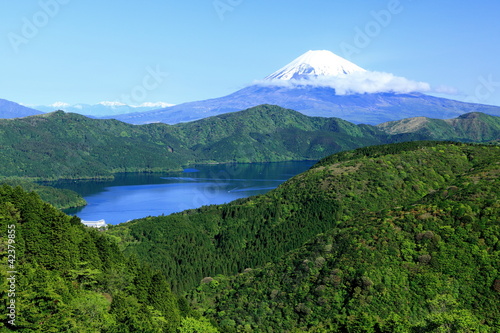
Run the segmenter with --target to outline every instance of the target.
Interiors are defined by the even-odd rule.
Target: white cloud
[[[396,76],[390,73],[366,71],[367,72],[357,72],[346,75],[330,77],[321,77],[299,80],[269,80],[257,81],[256,84],[263,85],[273,85],[289,87],[298,86],[330,87],[335,89],[337,95],[346,95],[368,93],[376,93],[387,92],[402,93],[419,92],[423,93],[428,92],[432,92],[430,85],[425,82],[419,82]]]

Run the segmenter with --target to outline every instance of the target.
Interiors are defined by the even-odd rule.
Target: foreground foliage
[[[8,293],[2,292],[1,302],[5,310],[14,300],[16,317],[7,317],[7,309],[1,315],[0,330],[26,332],[176,332],[183,322],[182,316],[189,314],[188,307],[179,305],[164,276],[133,257],[125,258],[119,250],[112,238],[96,230],[84,227],[78,218],[68,216],[40,200],[36,194],[24,192],[20,187],[14,188],[4,185],[0,187],[0,250],[2,254],[1,270],[2,290],[12,290]],[[209,323],[198,319],[199,325],[211,327]],[[13,274],[15,279],[13,284],[11,278]]]

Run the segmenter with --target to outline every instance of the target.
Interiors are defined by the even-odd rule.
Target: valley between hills
[[[175,125],[160,124],[132,125],[113,120],[94,119],[61,111],[22,118],[0,120],[1,187],[0,200],[1,249],[4,266],[12,265],[17,275],[13,281],[4,269],[2,279],[9,282],[11,294],[2,293],[2,300],[9,308],[0,330],[27,332],[439,332],[498,332],[500,328],[500,183],[499,117],[473,112],[446,121],[420,117],[376,125],[353,124],[337,118],[310,117],[278,106],[262,105],[251,109]],[[106,179],[119,172],[156,172],[179,169],[195,163],[235,163],[287,161],[292,160],[320,160],[313,167],[266,194],[238,200],[227,204],[207,206],[166,216],[147,217],[111,227],[104,231],[84,227],[79,218],[65,215],[58,208],[84,204],[76,194],[38,185],[35,181],[63,179]]]

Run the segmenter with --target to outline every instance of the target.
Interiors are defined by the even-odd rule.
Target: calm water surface
[[[227,203],[236,199],[265,193],[292,177],[310,168],[316,162],[310,161],[301,162],[265,163],[254,164],[195,166],[181,172],[158,174],[118,174],[113,181],[94,181],[60,182],[53,186],[72,189],[84,197],[88,205],[79,209],[67,210],[66,213],[79,216],[81,219],[93,221],[103,219],[109,224],[117,224],[133,219],[149,216],[167,215],[173,213],[206,205]]]

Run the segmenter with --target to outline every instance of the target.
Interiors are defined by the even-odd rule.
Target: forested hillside
[[[67,216],[43,201],[35,194],[28,194],[21,189],[3,185],[0,189],[0,237],[2,294],[1,301],[4,310],[1,315],[0,331],[39,332],[177,332],[177,328],[197,327],[208,332],[214,328],[201,318],[195,319],[187,316],[190,312],[183,301],[179,303],[177,297],[172,294],[164,275],[154,270],[146,263],[140,262],[134,257],[125,258],[111,237],[96,230],[85,228],[78,218]]]
[[[97,120],[74,114],[69,114],[59,111],[53,113],[17,119],[0,120],[0,157],[3,162],[0,166],[0,176],[5,177],[26,177],[46,180],[64,178],[73,179],[112,177],[113,172],[151,171],[178,168],[183,162],[187,162],[186,150],[181,147],[180,143],[166,133],[166,126],[159,126],[154,128],[133,126],[112,120]]]
[[[156,124],[136,126],[113,120],[99,120],[60,111],[49,114],[12,120],[0,120],[0,158],[5,162],[0,165],[0,176],[5,177],[26,177],[38,179],[81,178],[93,178],[112,177],[112,173],[174,170],[191,163],[271,162],[276,161],[318,159],[338,151],[385,142],[388,135],[373,127],[359,126],[334,118],[311,118],[294,111],[274,106],[261,106],[249,110],[206,119],[196,122],[176,125]]]
[[[495,332],[499,327],[500,244],[499,201],[500,147],[437,142],[414,142],[364,148],[333,155],[321,161],[307,172],[293,178],[268,194],[241,200],[226,205],[212,206],[163,217],[151,217],[112,227],[109,233],[118,237],[126,254],[133,255],[165,272],[177,293],[199,287],[189,293],[189,300],[204,314],[216,320],[223,332],[295,332],[297,328],[313,332],[333,331],[362,332],[426,332],[447,330],[464,332],[473,328],[485,332]]]

